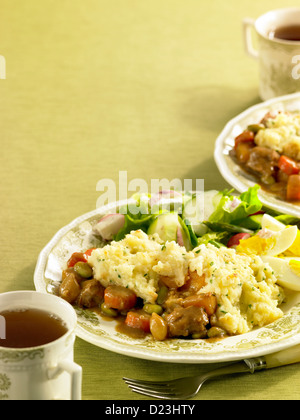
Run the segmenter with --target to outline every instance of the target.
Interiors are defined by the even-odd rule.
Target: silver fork
[[[132,379],[124,377],[123,379],[132,391],[150,397],[168,400],[184,400],[194,397],[199,391],[204,382],[211,379],[225,375],[229,375],[239,373],[253,373],[260,370],[273,368],[294,363],[300,362],[300,345],[295,346],[270,355],[251,359],[247,359],[210,371],[199,376],[185,377],[167,381],[148,381]]]

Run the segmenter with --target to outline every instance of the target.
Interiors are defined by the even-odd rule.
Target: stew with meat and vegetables
[[[88,308],[105,317],[118,320],[118,328],[130,336],[151,334],[155,340],[163,340],[178,337],[197,339],[215,339],[247,332],[257,326],[263,326],[281,317],[283,313],[279,307],[284,297],[283,290],[276,283],[276,278],[271,268],[255,255],[238,254],[234,246],[229,248],[225,246],[217,247],[212,244],[201,244],[190,251],[173,241],[162,242],[158,234],[149,235],[139,229],[128,234],[121,241],[112,241],[102,247],[72,254],[62,273],[62,280],[59,287],[59,295],[71,304],[84,308]]]
[[[270,192],[280,199],[291,202],[300,202],[300,115],[292,114],[285,112],[278,112],[274,113],[268,112],[259,123],[250,125],[240,134],[235,139],[234,147],[229,153],[241,167],[244,170],[254,176],[262,188]]]
[[[211,293],[198,293],[203,285],[203,278],[199,277],[196,272],[188,273],[184,286],[178,289],[171,289],[161,280],[156,303],[144,303],[142,299],[137,297],[133,291],[125,287],[117,285],[111,285],[105,288],[96,280],[92,278],[93,274],[84,253],[74,253],[68,263],[68,268],[63,271],[62,280],[59,290],[59,295],[70,303],[86,308],[97,308],[97,312],[106,317],[118,319],[120,331],[134,337],[150,334],[158,340],[174,337],[207,338],[217,337],[221,338],[227,335],[226,331],[216,325],[217,298]]]

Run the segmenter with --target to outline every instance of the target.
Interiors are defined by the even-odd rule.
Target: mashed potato
[[[134,291],[136,295],[147,302],[152,303],[156,301],[160,276],[167,276],[171,278],[178,288],[184,285],[189,271],[197,271],[199,276],[205,276],[206,284],[199,293],[213,293],[217,298],[218,307],[216,315],[218,325],[231,334],[241,334],[250,331],[253,327],[266,325],[281,317],[283,313],[278,307],[284,298],[282,290],[276,283],[276,279],[268,265],[264,264],[260,257],[239,254],[233,249],[229,249],[225,247],[217,248],[212,245],[202,245],[189,252],[174,242],[162,243],[157,235],[149,236],[140,230],[132,232],[119,242],[114,241],[102,248],[94,250],[88,262],[93,267],[94,277],[105,287],[111,284],[121,285]]]
[[[280,153],[288,156],[296,160],[300,161],[300,115],[295,115],[284,113],[280,113],[274,118],[267,119],[267,128],[265,129],[259,130],[255,137],[255,143],[259,146],[268,147]]]
[[[140,230],[132,232],[119,242],[114,241],[104,247],[94,251],[88,261],[94,270],[94,278],[100,281],[105,288],[110,284],[114,284],[126,287],[134,291],[137,296],[150,303],[155,303],[157,296],[159,276],[171,276],[178,287],[180,287],[184,284],[188,268],[188,261],[186,249],[173,242],[168,242],[164,244],[161,242],[158,235],[149,236]]]
[[[197,271],[199,275],[205,275],[207,285],[200,291],[203,293],[210,292],[216,295],[218,303],[217,316],[219,325],[231,334],[240,334],[248,332],[255,326],[261,327],[270,323],[281,317],[283,313],[278,307],[284,297],[282,289],[276,285],[276,277],[274,276],[270,267],[262,262],[261,258],[257,256],[250,256],[238,254],[234,249],[222,248],[218,249],[211,245],[202,245],[193,251],[195,257],[190,260],[190,268]]]

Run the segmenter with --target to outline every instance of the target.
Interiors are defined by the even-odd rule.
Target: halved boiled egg
[[[272,231],[268,229],[264,228],[257,234],[247,239],[241,240],[237,248],[237,252],[244,253],[249,255],[254,254],[262,256],[263,255],[274,257],[282,253],[292,246],[296,239],[298,231],[297,226],[293,226],[277,231]]]
[[[292,246],[292,245],[295,241],[297,236],[297,230],[298,232],[297,226],[291,226],[277,232],[272,232],[272,234],[271,238],[276,240],[275,241],[274,246],[267,250],[266,255],[271,256],[276,256],[282,253]]]
[[[297,234],[296,239],[292,245],[292,246],[289,247],[284,253],[285,256],[300,256],[300,233],[299,228]]]
[[[269,264],[274,274],[277,279],[277,283],[283,287],[296,291],[300,291],[300,257],[279,258],[275,257],[267,256],[263,256],[261,257],[264,262]]]
[[[276,232],[274,231],[279,231],[285,229],[286,227],[286,225],[282,223],[273,217],[265,213],[262,217],[261,222],[262,229],[266,229]]]
[[[279,231],[283,230],[287,228],[285,224],[282,223],[273,217],[267,214],[264,214],[262,218],[261,223],[263,229],[267,229],[273,231]],[[297,230],[297,234],[295,240],[291,246],[287,249],[284,252],[285,256],[300,256],[300,232],[298,228]]]

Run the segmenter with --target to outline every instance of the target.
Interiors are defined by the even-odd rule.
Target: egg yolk
[[[252,236],[252,237],[245,239],[241,240],[239,244],[236,249],[237,252],[249,255],[263,255],[267,253],[267,251],[274,247],[276,243],[276,239],[273,237],[267,238],[263,238],[259,236]]]
[[[289,266],[291,270],[292,271],[297,275],[300,277],[300,261],[298,260],[290,260],[289,262]]]
[[[300,256],[300,231],[298,230],[297,234],[296,239],[294,242],[284,253],[285,256]]]

